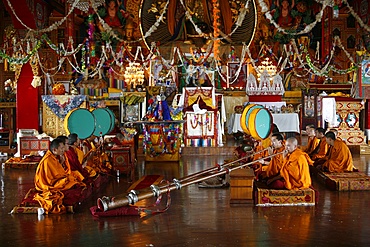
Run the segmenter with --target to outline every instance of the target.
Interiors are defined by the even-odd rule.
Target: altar
[[[42,109],[42,129],[44,133],[53,137],[56,137],[60,135],[65,135],[66,131],[64,127],[64,119],[69,112],[75,109],[80,108],[87,108],[88,102],[87,104],[88,98],[84,95],[42,95],[43,106]]]
[[[296,113],[275,113],[277,114],[272,114],[273,118],[273,123],[275,123],[279,129],[279,131],[284,133],[289,132],[301,133],[300,132],[300,126],[299,115]]]
[[[133,122],[136,124],[141,124],[143,129],[143,147],[145,154],[145,161],[179,161],[180,157],[180,146],[182,134],[181,127],[184,121],[179,120],[177,121],[143,121]]]
[[[276,124],[279,129],[279,131],[283,133],[286,132],[291,132],[300,133],[300,128],[299,115],[296,113],[281,113],[277,114],[272,114],[273,119],[273,123]],[[234,113],[231,117],[232,118],[230,122],[229,127],[231,127],[232,131],[232,133],[237,133],[238,131],[243,132],[240,123],[241,114]]]
[[[185,146],[202,147],[210,147],[223,146],[222,140],[222,136],[224,133],[224,122],[226,122],[226,115],[225,106],[222,95],[215,93],[215,87],[185,87],[181,95],[178,106],[183,108],[185,124],[184,125],[184,142]]]

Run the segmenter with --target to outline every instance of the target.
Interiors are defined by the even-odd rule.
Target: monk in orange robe
[[[351,153],[348,147],[343,141],[337,140],[336,139],[335,134],[330,131],[325,134],[326,140],[326,141],[331,147],[331,149],[327,158],[327,161],[320,167],[323,171],[336,172],[352,172],[354,168],[353,163],[353,161]]]
[[[279,131],[279,130],[276,124],[273,124],[272,127],[272,131],[269,136],[270,137],[263,140],[256,141],[254,147],[254,151],[255,153],[252,160],[255,161],[263,158],[269,155],[267,148],[271,147],[272,143],[271,144],[271,139],[272,135],[276,133],[280,134]],[[257,162],[261,165],[265,162]]]
[[[267,166],[262,166],[261,173],[262,178],[269,177],[273,177],[279,174],[281,168],[283,163],[283,156],[282,152],[285,150],[285,145],[283,136],[279,133],[276,133],[271,136],[271,141],[272,145],[273,146],[268,148],[268,155],[276,154],[278,155],[273,156],[269,162],[267,161],[263,161],[260,163],[267,164]]]
[[[315,129],[313,125],[307,125],[306,127],[306,131],[308,135],[308,141],[307,146],[302,147],[301,150],[305,152],[310,155],[315,149],[318,145],[320,140],[316,137]]]
[[[284,153],[284,159],[282,167],[279,175],[267,181],[270,188],[278,189],[282,189],[297,190],[309,188],[311,185],[311,179],[309,169],[309,164],[314,163],[307,154],[298,148],[298,142],[296,138],[292,137],[287,139],[286,144],[286,153]]]
[[[93,177],[96,176],[96,172],[92,169],[87,168],[86,165],[84,168],[84,155],[83,151],[79,149],[80,144],[80,140],[77,134],[75,133],[71,133],[68,137],[68,149],[66,152],[66,154],[70,163],[71,167],[72,170],[77,171],[78,171],[84,176],[85,180],[89,178],[89,177]]]
[[[84,175],[77,170],[75,169],[73,169],[73,165],[71,165],[72,161],[71,160],[68,156],[68,151],[70,147],[69,146],[68,141],[68,137],[62,135],[57,137],[57,139],[59,139],[63,141],[64,145],[64,153],[62,156],[58,157],[60,162],[65,169],[68,174],[72,174],[77,180],[81,182],[85,182],[84,179]]]
[[[73,175],[66,172],[59,160],[58,157],[64,156],[64,144],[62,140],[58,139],[54,139],[50,145],[50,150],[48,150],[42,159],[37,167],[35,176],[34,181],[36,190],[40,192],[35,195],[34,199],[39,202],[41,206],[45,211],[46,214],[51,213],[57,213],[61,214],[66,212],[66,208],[63,204],[63,200],[64,196],[63,191],[73,188],[77,186],[85,186],[85,184],[77,180]]]
[[[111,172],[113,167],[112,166],[109,159],[108,155],[104,152],[103,147],[104,143],[100,143],[100,146],[96,147],[95,146],[94,142],[95,136],[91,136],[83,141],[83,152],[86,158],[87,162],[86,168],[91,168],[97,172],[98,173],[109,173]]]
[[[317,128],[316,131],[316,138],[320,140],[319,144],[315,149],[313,152],[311,152],[310,156],[313,161],[317,161],[317,160],[325,158],[329,148],[329,146],[326,141],[325,134],[325,129],[323,128]]]

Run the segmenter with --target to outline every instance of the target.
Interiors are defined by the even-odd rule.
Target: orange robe
[[[257,146],[255,147],[254,152],[254,153],[258,153],[253,155],[253,161],[255,161],[264,157],[268,156],[268,152],[266,148],[266,150],[264,150],[265,148],[263,146],[261,141],[259,141]]]
[[[37,167],[35,176],[34,181],[36,190],[41,191],[35,195],[34,199],[39,202],[44,209],[46,213],[65,213],[66,209],[63,203],[64,194],[61,192],[70,189],[74,186],[77,185],[85,186],[85,184],[78,181],[72,174],[67,172],[60,163],[56,156],[49,150],[48,150],[42,159]]]
[[[315,137],[309,137],[308,140],[307,146],[301,148],[301,150],[307,153],[307,154],[311,154],[311,151],[312,153],[319,144],[320,141],[321,140]]]
[[[353,165],[353,161],[351,153],[348,147],[344,142],[339,140],[334,140],[334,144],[331,148],[328,158],[328,160],[323,164],[323,168],[327,168],[329,172],[344,172],[353,171],[354,166]]]
[[[280,171],[280,175],[285,179],[284,184],[287,190],[288,189],[296,190],[309,188],[311,185],[311,179],[309,169],[309,164],[312,164],[313,162],[306,153],[298,148],[296,150],[289,154],[285,157],[283,165]]]
[[[84,176],[77,170],[73,171],[72,170],[71,166],[67,157],[65,153],[64,156],[65,154],[65,161],[66,166],[65,171],[69,174],[73,175],[76,179],[77,181],[82,182],[84,180]]]
[[[280,171],[282,167],[284,159],[283,156],[283,154],[279,154],[273,157],[272,156],[270,163],[266,166],[262,167],[262,171],[264,171],[265,172],[267,177],[272,177],[279,174]],[[282,147],[273,151],[273,154],[279,153],[284,151],[285,147],[286,146],[282,146]]]
[[[311,155],[311,159],[313,160],[317,160],[320,159],[325,158],[326,155],[329,149],[329,146],[326,141],[326,138],[322,138],[318,147],[318,149],[317,153]]]
[[[85,165],[83,164],[85,156],[83,151],[76,147],[73,147],[77,155],[79,161],[81,165]],[[89,175],[89,177],[94,177],[98,174],[97,173],[94,169],[89,166],[85,166],[83,169],[87,171]]]

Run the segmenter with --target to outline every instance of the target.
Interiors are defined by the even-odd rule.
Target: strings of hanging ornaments
[[[97,8],[104,4],[105,0],[80,0],[78,4],[77,2],[76,8],[82,11],[87,13],[90,7],[95,8]],[[67,2],[71,5],[73,5],[75,2],[75,0],[67,0]]]

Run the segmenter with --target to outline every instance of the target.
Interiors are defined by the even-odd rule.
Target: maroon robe
[[[72,172],[73,171],[77,170],[78,171],[83,175],[85,179],[89,178],[89,174],[88,171],[83,168],[82,165],[79,160],[77,154],[74,149],[74,148],[70,146],[68,150],[65,153],[67,157],[71,167]]]

